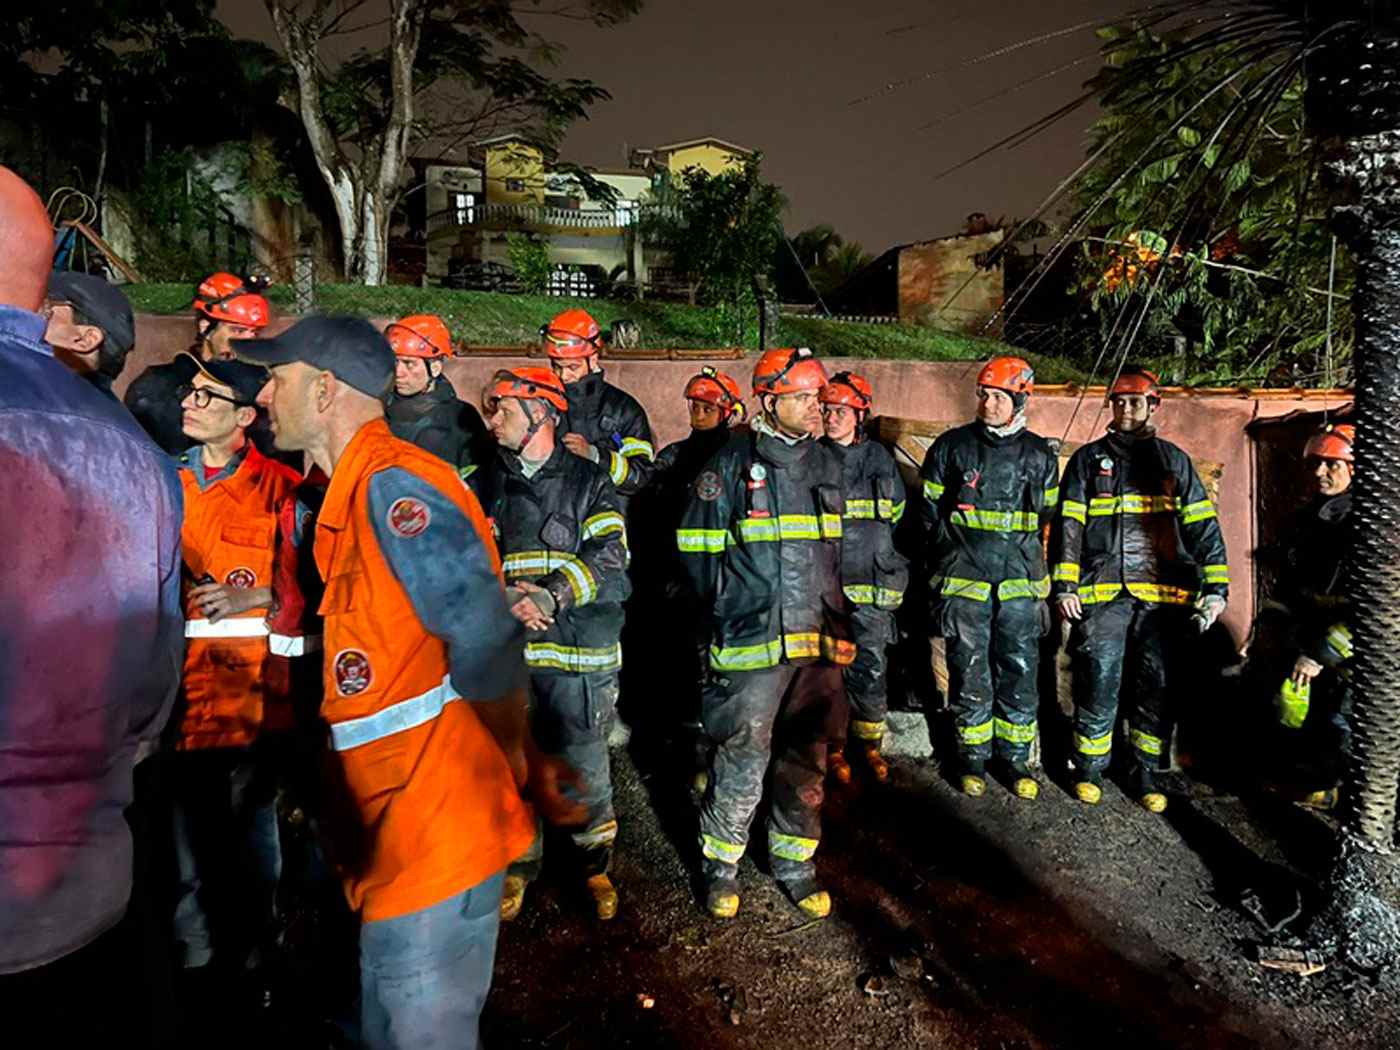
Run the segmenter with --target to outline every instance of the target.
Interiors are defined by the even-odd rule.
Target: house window
[[[525,192],[525,184],[523,179],[513,178],[507,178],[505,184],[507,192],[514,193],[521,193]]]
[[[454,220],[457,225],[472,225],[475,221],[475,194],[458,192],[453,194],[453,204]]]
[[[616,224],[620,227],[626,227],[636,224],[638,211],[638,203],[634,201],[619,201],[616,206]]]

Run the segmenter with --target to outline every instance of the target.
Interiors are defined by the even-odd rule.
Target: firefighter
[[[748,431],[727,443],[697,477],[677,538],[691,584],[709,620],[711,685],[704,694],[703,726],[715,749],[699,820],[707,910],[717,918],[733,917],[740,904],[736,872],[766,780],[770,782],[768,850],[774,874],[792,901],[811,917],[829,914],[831,898],[817,880],[813,858],[820,836],[820,817],[832,707],[845,701],[840,671],[856,657],[841,581],[842,468],[834,452],[816,440],[822,426],[818,395],[827,378],[824,368],[809,349],[767,350],[755,366],[752,389],[762,408]]]
[[[265,618],[271,604],[275,537],[279,511],[301,479],[293,471],[260,454],[247,435],[259,412],[254,403],[265,377],[261,369],[239,361],[191,359],[196,372],[180,398],[186,435],[196,444],[178,460],[186,507],[182,536],[187,602],[186,651],[179,716],[173,725],[176,753],[170,766],[179,882],[174,927],[187,971],[217,960],[232,975],[253,967],[271,944],[275,897],[281,862],[277,817],[277,737],[292,727],[286,657],[271,655]]]
[[[921,502],[935,633],[945,638],[949,696],[955,722],[961,791],[973,798],[985,794],[987,764],[994,756],[1001,763],[1015,796],[1029,801],[1038,797],[1040,786],[1028,763],[1037,728],[1039,641],[1048,628],[1049,583],[1041,531],[1052,519],[1058,496],[1058,460],[1048,441],[1028,429],[1027,408],[1035,385],[1032,367],[1022,358],[1002,356],[990,360],[977,374],[977,420],[941,434],[931,447],[921,469],[924,498]]]
[[[1162,400],[1156,378],[1148,371],[1130,367],[1123,370],[1108,392],[1113,417],[1107,435],[1076,450],[1065,469],[1055,545],[1054,590],[1059,611],[1073,623],[1070,645],[1076,671],[1074,757],[1076,795],[1083,803],[1097,804],[1102,798],[1102,773],[1108,767],[1120,696],[1126,680],[1130,697],[1131,790],[1149,812],[1161,813],[1168,803],[1156,777],[1168,756],[1172,722],[1171,689],[1179,664],[1190,658],[1183,645],[1192,633],[1204,633],[1225,610],[1229,579],[1225,546],[1215,510],[1187,453],[1157,436],[1153,420]]]
[[[840,783],[850,782],[852,771],[844,756],[847,732],[858,743],[858,751],[876,781],[886,781],[889,769],[881,754],[887,708],[886,683],[886,647],[895,641],[894,610],[900,606],[908,578],[907,562],[893,547],[893,532],[905,509],[905,490],[892,457],[882,444],[868,439],[863,430],[873,402],[873,389],[865,378],[847,371],[834,374],[820,392],[825,443],[843,465],[845,499],[842,546],[842,579],[845,595],[852,604],[851,625],[858,655],[844,673],[849,709],[841,710],[828,751],[828,770]]]
[[[234,341],[257,338],[270,322],[270,305],[260,293],[264,283],[221,272],[211,275],[199,284],[193,304],[196,327],[196,340],[188,355],[181,355],[171,362],[149,367],[132,381],[124,395],[124,403],[157,444],[174,456],[181,453],[193,443],[183,432],[183,419],[178,399],[171,396],[176,389],[192,382],[198,361],[234,358]],[[263,454],[271,451],[270,439],[260,423],[252,436]]]
[[[1315,498],[1292,520],[1281,583],[1281,598],[1295,617],[1298,647],[1295,662],[1277,697],[1279,722],[1289,730],[1303,730],[1310,776],[1328,783],[1304,795],[1304,804],[1330,809],[1337,800],[1336,784],[1340,764],[1349,747],[1350,677],[1346,664],[1353,652],[1349,625],[1350,602],[1341,583],[1342,565],[1351,545],[1351,484],[1354,467],[1354,425],[1341,423],[1312,435],[1305,448],[1305,460],[1316,489]]]
[[[452,354],[451,336],[444,322],[435,315],[412,315],[391,323],[385,332],[396,358],[395,387],[386,410],[390,428],[394,435],[438,456],[453,465],[465,481],[490,457],[489,435],[475,407],[458,399],[450,381],[443,373],[443,364]]]
[[[569,409],[560,425],[561,442],[568,451],[603,465],[624,501],[645,486],[653,471],[654,449],[652,432],[644,410],[635,398],[605,381],[604,371],[599,364],[599,353],[605,343],[597,322],[583,309],[570,309],[556,316],[540,330],[542,347],[552,367],[568,390]]]
[[[134,319],[129,301],[123,293],[98,276],[69,271],[51,273],[42,310],[46,318],[44,340],[52,347],[57,358],[114,401],[113,384],[122,371],[135,339]]]
[[[559,786],[571,779],[564,764],[536,752],[526,724],[521,630],[505,602],[495,546],[477,500],[444,461],[392,436],[383,416],[396,371],[394,357],[384,336],[361,318],[311,316],[275,338],[241,344],[239,353],[269,368],[270,379],[260,394],[280,449],[303,450],[331,478],[315,525],[314,557],[327,591],[322,602],[325,701],[321,710],[328,736],[321,817],[326,853],[340,874],[347,901],[360,920],[361,1040],[366,1047],[477,1046],[479,1015],[490,985],[505,868],[529,847],[535,828],[519,792],[524,786],[544,816],[559,822],[581,819],[580,807],[563,799]]]
[[[608,873],[618,826],[613,806],[607,736],[618,698],[621,655],[622,602],[629,595],[627,543],[619,496],[601,465],[568,453],[556,439],[556,427],[568,408],[564,385],[550,369],[526,367],[497,373],[483,394],[483,409],[501,451],[484,484],[487,511],[498,534],[513,615],[526,627],[525,662],[529,670],[534,737],[550,752],[558,754],[581,773],[585,785],[578,798],[587,809],[587,822],[572,836],[583,881],[600,921],[614,918],[619,900]],[[535,847],[507,876],[501,906],[503,920],[518,916],[527,883],[539,871],[543,841],[537,836]]]

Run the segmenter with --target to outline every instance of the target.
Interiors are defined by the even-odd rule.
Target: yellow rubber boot
[[[850,784],[852,777],[851,768],[842,751],[832,750],[828,754],[828,774],[840,784]]]
[[[885,783],[889,778],[889,768],[881,753],[878,744],[873,744],[866,747],[864,754],[865,760],[874,779],[878,782]]]
[[[1096,806],[1102,799],[1102,789],[1099,785],[1090,781],[1079,781],[1074,785],[1076,797],[1083,803]]]
[[[516,875],[508,875],[504,881],[503,894],[500,907],[500,917],[502,921],[512,921],[520,914],[523,904],[523,899],[528,883],[524,878]]]
[[[1035,778],[1028,776],[1020,776],[1013,782],[1013,791],[1017,797],[1026,800],[1034,800],[1038,798],[1040,791],[1040,784]]]
[[[1161,792],[1150,791],[1143,794],[1139,800],[1144,809],[1152,813],[1157,814],[1164,812],[1167,807],[1167,796]]]
[[[594,901],[598,920],[607,921],[615,918],[618,908],[618,894],[608,875],[603,873],[588,878],[586,884],[588,890]]]
[[[974,774],[965,774],[960,779],[959,785],[962,792],[969,797],[980,797],[984,795],[986,790],[986,781],[983,776]]]
[[[718,884],[710,887],[707,892],[706,901],[706,909],[712,917],[720,919],[729,919],[736,916],[740,906],[740,896],[735,887],[727,884]]]
[[[810,917],[817,919],[826,918],[831,912],[831,900],[830,895],[825,889],[809,894],[796,901],[797,907]]]

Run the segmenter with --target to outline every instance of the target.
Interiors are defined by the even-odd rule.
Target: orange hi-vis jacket
[[[268,672],[269,662],[285,658],[270,655],[265,610],[261,608],[214,622],[199,618],[186,619],[187,648],[183,680],[183,714],[176,746],[182,750],[249,746],[265,731],[291,727],[291,711],[284,689],[270,684],[286,682],[285,667]],[[249,442],[233,470],[206,483],[200,447],[188,451],[179,461],[186,508],[182,536],[187,588],[207,578],[237,588],[271,587],[278,511],[301,479],[292,469],[265,457]]]
[[[425,628],[379,545],[370,511],[370,480],[377,472],[397,468],[428,484],[464,516],[486,552],[499,586],[501,566],[488,524],[475,499],[446,462],[392,436],[385,421],[367,423],[352,440],[334,469],[318,518],[314,557],[327,586],[321,606],[325,660],[323,716],[330,730],[330,786],[325,822],[331,858],[341,873],[350,907],[365,921],[389,919],[430,907],[492,876],[525,852],[534,837],[534,824],[506,756],[469,701],[496,697],[461,698],[450,679],[448,646]]]

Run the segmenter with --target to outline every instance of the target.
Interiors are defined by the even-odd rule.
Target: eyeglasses
[[[206,387],[201,387],[186,383],[176,389],[177,402],[182,402],[192,395],[195,408],[207,408],[213,399],[217,399],[228,402],[236,407],[252,407],[252,403],[218,393]]]

